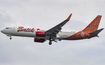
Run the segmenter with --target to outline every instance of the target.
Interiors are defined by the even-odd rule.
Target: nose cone
[[[2,33],[4,33],[4,30],[1,30]]]
[[[0,31],[3,33],[3,30]]]

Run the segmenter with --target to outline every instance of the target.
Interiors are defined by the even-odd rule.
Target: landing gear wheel
[[[50,46],[52,43],[52,41],[50,41],[49,44]]]
[[[10,41],[12,38],[13,37],[10,37]]]

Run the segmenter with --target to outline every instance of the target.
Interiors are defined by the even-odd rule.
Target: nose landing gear
[[[10,37],[10,41],[12,39],[11,35]]]

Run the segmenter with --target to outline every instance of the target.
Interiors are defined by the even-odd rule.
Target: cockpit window
[[[6,29],[9,29],[9,27],[6,27]]]

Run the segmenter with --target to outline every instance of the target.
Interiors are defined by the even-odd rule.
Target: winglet
[[[72,15],[72,12],[66,20],[69,21]]]

